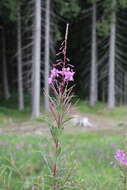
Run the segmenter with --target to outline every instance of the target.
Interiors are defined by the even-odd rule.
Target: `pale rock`
[[[87,117],[80,116],[76,115],[74,115],[72,121],[71,119],[72,125],[77,126],[75,125],[86,127],[93,127],[92,123],[91,123]]]

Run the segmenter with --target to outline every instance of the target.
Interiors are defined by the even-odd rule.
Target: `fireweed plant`
[[[71,106],[71,100],[73,96],[72,94],[73,86],[70,86],[68,82],[73,81],[74,72],[73,71],[73,66],[69,64],[69,60],[67,57],[67,47],[68,31],[69,25],[67,24],[65,36],[65,39],[62,43],[58,53],[55,55],[57,56],[56,63],[54,64],[49,77],[48,80],[49,85],[50,85],[52,96],[49,97],[49,121],[50,119],[49,125],[51,134],[54,144],[54,159],[52,167],[52,173],[53,179],[52,186],[52,190],[58,190],[63,189],[68,181],[68,179],[70,176],[70,174],[65,176],[63,171],[62,173],[64,180],[61,184],[59,179],[59,170],[60,170],[58,162],[62,147],[61,146],[61,142],[60,138],[62,134],[64,127],[64,125],[72,118],[69,118],[69,114]]]
[[[118,162],[121,176],[122,178],[123,190],[127,190],[127,152],[123,151],[125,150],[118,149],[116,152],[114,157],[117,162]],[[112,162],[111,166],[112,164],[112,166],[115,165],[115,162]]]

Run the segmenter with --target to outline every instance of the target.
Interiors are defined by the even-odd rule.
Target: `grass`
[[[12,121],[17,122],[22,122],[27,121],[29,120],[31,116],[30,105],[30,98],[29,96],[25,96],[25,107],[24,111],[19,111],[18,108],[18,99],[16,95],[8,100],[0,99],[0,124],[5,125],[10,125],[8,124]],[[80,100],[77,104],[76,106],[80,111],[84,113],[93,114],[97,116],[99,116],[101,115],[109,119],[116,119],[120,121],[126,120],[127,111],[127,107],[125,106],[117,107],[111,110],[108,109],[106,104],[101,102],[97,102],[95,106],[96,107],[91,107],[87,101],[84,101]],[[44,112],[43,99],[42,97],[41,104],[41,111]],[[39,118],[35,120],[41,122],[43,118]]]
[[[83,112],[92,114],[96,114],[100,113],[100,111],[104,110],[106,108],[106,104],[105,103],[97,102],[95,106],[96,107],[91,107],[87,101],[84,101],[80,100],[77,105],[78,109]]]
[[[0,100],[0,124],[5,125],[9,125],[10,123],[14,121],[15,122],[22,122],[30,120],[31,116],[30,103],[30,98],[27,94],[24,99],[25,109],[23,111],[19,111],[18,108],[18,97],[16,96],[12,96],[9,100],[1,99]],[[44,112],[43,107],[44,107],[43,104],[43,96],[41,99],[41,111]]]
[[[115,149],[124,147],[124,137],[119,134],[108,135],[96,134],[81,134],[77,135],[71,134],[62,137],[62,142],[63,152],[61,156],[61,161],[60,163],[61,167],[71,168],[74,162],[76,167],[75,172],[72,172],[76,181],[80,186],[79,190],[123,190],[120,186],[120,174],[119,170],[117,166],[113,167],[110,166],[110,162],[114,161],[114,157]],[[46,138],[39,137],[27,135],[20,136],[16,135],[0,135],[0,185],[0,190],[5,190],[5,184],[11,189],[16,190],[24,189],[25,190],[32,190],[32,184],[39,180],[41,175],[44,179],[44,177],[47,173],[47,163],[52,162],[52,149],[51,140]],[[50,188],[46,188],[43,180],[43,186],[37,188],[37,190],[49,190]],[[48,164],[50,170],[51,165]],[[77,190],[77,188],[73,188],[73,190]]]
[[[29,97],[27,96],[25,96],[25,107],[24,111],[18,111],[18,100],[17,96],[15,96],[9,99],[10,100],[1,99],[0,102],[0,124],[8,124],[8,122],[12,120],[18,122],[20,122],[28,120],[30,117],[29,99]]]
[[[84,101],[79,101],[78,105],[77,103],[77,107],[81,112],[85,113],[92,114],[99,116],[97,115],[101,115],[110,119],[125,120],[126,120],[127,110],[127,106],[125,106],[115,107],[115,108],[110,110],[108,109],[106,104],[101,102],[97,102],[95,106],[96,107],[91,107],[88,102]]]
[[[117,166],[111,167],[109,163],[114,160],[115,149],[119,148],[124,148],[124,137],[120,134],[112,134],[108,135],[102,134],[96,134],[74,134],[66,135],[62,137],[62,142],[63,152],[61,156],[60,160],[61,169],[63,166],[67,169],[71,168],[74,164],[76,168],[73,172],[75,182],[79,185],[79,188],[73,188],[73,190],[122,190],[122,186],[120,185],[120,181],[121,181],[119,168]],[[51,140],[46,138],[28,135],[14,135],[10,134],[6,135],[0,134],[0,190],[8,190],[6,189],[15,190],[32,190],[32,184],[41,183],[41,187],[38,186],[37,190],[49,190],[51,189],[45,185],[51,181],[48,170],[51,170],[53,158]],[[5,125],[9,125],[9,122],[13,121],[16,122],[20,122],[29,121],[30,117],[30,99],[26,95],[25,100],[25,109],[22,113],[17,110],[17,97],[13,97],[7,101],[3,100],[0,100],[0,124]],[[107,109],[106,104],[98,102],[94,108],[90,107],[88,103],[89,102],[79,101],[77,107],[81,112],[95,115],[98,117],[101,115],[108,119],[118,120],[121,121],[126,120],[127,111],[127,107],[116,107],[115,109],[109,110]],[[39,118],[33,121],[43,122],[43,118]],[[65,188],[65,190],[69,190],[71,188]],[[61,171],[58,172],[62,175]],[[111,147],[116,147],[114,149]],[[43,105],[42,110],[43,112]]]

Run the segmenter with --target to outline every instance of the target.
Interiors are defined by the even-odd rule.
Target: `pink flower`
[[[58,70],[55,68],[54,67],[51,71],[51,77],[54,78],[59,76],[59,70]]]
[[[50,76],[48,79],[48,84],[52,84],[53,80]]]
[[[23,145],[21,144],[17,144],[16,147],[17,150],[19,150],[23,148]]]
[[[63,76],[64,75],[66,83],[68,81],[73,81],[74,72],[69,69],[71,68],[64,68],[62,71]]]
[[[115,166],[115,162],[111,161],[110,164],[110,166]]]
[[[51,74],[49,78],[48,79],[48,84],[52,84],[55,78],[60,76],[58,75],[61,74],[61,71],[57,70],[58,69],[54,68],[51,70]]]
[[[49,78],[48,79],[48,83],[51,84],[52,84],[56,77],[61,77],[61,79],[65,81],[65,82],[72,81],[73,81],[73,77],[75,72],[71,71],[69,67],[68,68],[64,68],[61,70],[57,70],[59,69],[54,68],[51,70],[51,74]],[[63,75],[64,79],[62,78]]]
[[[116,145],[114,144],[110,144],[110,146],[112,149],[116,149]]]
[[[115,155],[115,159],[121,163],[121,164],[126,165],[127,165],[127,158],[126,153],[122,150],[117,150]]]

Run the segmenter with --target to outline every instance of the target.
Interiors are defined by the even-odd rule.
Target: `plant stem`
[[[124,179],[124,190],[127,190],[126,186],[127,184],[127,178],[125,174]]]
[[[56,181],[57,173],[57,162],[58,154],[59,144],[58,139],[55,143],[55,161],[53,167],[53,179],[54,177],[53,182],[53,190],[57,190],[57,185]]]
[[[69,24],[67,24],[65,36],[65,41],[64,54],[64,68],[66,66],[67,56],[67,42],[68,34]]]
[[[57,162],[59,155],[61,151],[60,140],[59,142],[59,137],[61,134],[62,126],[63,122],[64,104],[66,97],[68,94],[66,92],[66,84],[65,77],[66,76],[62,75],[60,83],[59,82],[57,86],[57,82],[53,87],[53,90],[56,94],[55,100],[59,102],[57,102],[58,107],[58,109],[56,105],[55,107],[56,102],[52,104],[53,100],[54,99],[50,99],[51,106],[50,104],[50,109],[52,116],[56,122],[56,126],[53,126],[56,127],[56,132],[54,128],[54,132],[51,132],[52,136],[54,140],[55,145],[54,150],[54,156],[53,171],[53,179],[52,190],[57,190],[58,186],[57,180],[58,172],[58,166]],[[62,50],[63,58],[62,67],[61,71],[65,71],[64,70],[67,66],[67,42],[68,34],[69,24],[67,24],[65,38],[64,43],[63,41],[64,47],[62,44]],[[54,107],[54,108],[52,107],[53,105]],[[56,110],[53,109],[57,108],[56,109]]]
[[[57,166],[55,162],[53,172],[54,172],[53,175],[55,178],[57,174]]]

